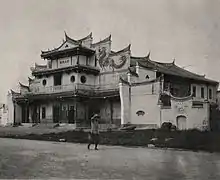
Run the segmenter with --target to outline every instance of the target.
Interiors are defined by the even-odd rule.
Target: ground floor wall
[[[192,100],[187,100],[189,101],[181,102],[177,101],[173,101],[171,107],[169,108],[162,109],[161,116],[162,114],[162,122],[170,122],[174,125],[179,129],[192,129],[209,130],[210,127],[209,122],[210,113],[209,112],[209,104],[204,102],[203,107],[193,107],[192,102]]]
[[[120,84],[121,108],[121,114],[122,124],[134,124],[140,126],[148,126],[148,128],[156,128],[160,127],[165,122],[170,122],[174,125],[179,129],[192,129],[209,130],[210,126],[209,121],[210,117],[210,113],[209,102],[194,102],[193,97],[178,98],[172,97],[171,101],[169,106],[164,106],[160,98],[159,84],[155,83],[154,90],[152,84],[148,84],[139,86],[130,87],[125,84]]]
[[[83,127],[90,125],[90,120],[91,116],[95,113],[99,113],[101,117],[100,124],[114,124],[120,127],[120,106],[120,98],[104,98],[102,99],[79,99],[48,101],[38,101],[30,103],[24,104],[14,104],[15,111],[14,115],[16,122],[27,123],[45,123],[43,124],[52,123],[65,123],[76,124]]]

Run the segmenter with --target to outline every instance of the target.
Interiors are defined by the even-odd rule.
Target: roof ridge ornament
[[[175,61],[176,61],[174,57],[173,60],[172,64],[175,65]]]
[[[151,52],[150,50],[148,54],[146,57],[149,61],[150,60],[150,56]]]

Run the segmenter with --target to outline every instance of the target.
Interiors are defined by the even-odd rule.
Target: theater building
[[[156,128],[161,126],[163,122],[171,122],[180,129],[188,129],[192,128],[209,129],[210,109],[210,104],[216,103],[216,95],[218,86],[218,82],[205,78],[205,76],[195,74],[177,66],[174,62],[164,63],[151,60],[149,53],[146,57],[133,57],[131,54],[130,45],[118,51],[111,51],[111,36],[108,37],[98,42],[93,43],[92,33],[86,37],[78,40],[72,39],[65,32],[65,39],[63,43],[55,49],[41,52],[41,57],[47,62],[46,65],[35,64],[35,67],[31,68],[32,73],[32,77],[29,77],[29,85],[20,84],[20,92],[11,91],[8,95],[9,113],[10,118],[16,123],[55,123],[72,124],[77,127],[85,127],[89,125],[89,119],[93,113],[100,113],[101,119],[100,123],[103,127],[117,127],[128,123],[151,128]]]

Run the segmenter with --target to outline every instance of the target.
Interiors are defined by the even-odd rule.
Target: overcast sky
[[[87,35],[91,32],[93,32],[94,41],[98,41],[112,34],[112,46],[113,50],[119,50],[131,43],[132,56],[146,56],[151,50],[151,59],[163,62],[171,62],[175,57],[177,65],[184,66],[193,65],[186,68],[200,74],[204,74],[208,77],[216,80],[220,79],[219,65],[220,51],[220,0],[0,0],[0,70],[1,74],[0,79],[0,101],[6,102],[7,91],[12,88],[16,90],[19,81],[26,84],[30,73],[30,67],[34,65],[34,62],[40,63],[44,63],[40,57],[40,52],[49,48],[57,47],[61,43],[64,36],[64,31],[73,38],[78,39]]]

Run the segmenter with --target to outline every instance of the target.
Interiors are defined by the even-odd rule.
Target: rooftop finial
[[[150,52],[151,54],[150,50],[147,56],[147,59],[150,59]]]
[[[173,62],[171,63],[175,64],[175,58],[173,58]]]
[[[65,39],[67,39],[67,34],[65,30],[64,29]]]

